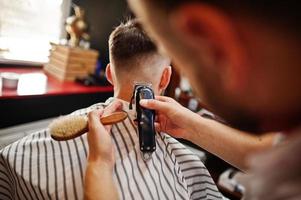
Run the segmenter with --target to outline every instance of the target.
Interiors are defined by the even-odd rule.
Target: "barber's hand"
[[[115,101],[109,106],[103,110],[103,109],[90,112],[88,116],[89,131],[87,135],[88,142],[89,148],[88,162],[105,162],[108,164],[114,165],[114,161],[115,162],[113,149],[111,136],[110,134],[111,126],[103,126],[100,121],[100,117],[108,115],[118,110],[122,107],[122,103],[118,101]]]
[[[100,121],[100,117],[110,114],[118,110],[122,107],[122,102],[115,101],[109,106],[103,110],[94,111],[89,114],[89,131],[87,135],[88,140],[89,148],[88,160],[86,168],[84,188],[84,200],[103,200],[107,199],[118,200],[118,194],[116,186],[113,180],[113,169],[115,162],[114,151],[110,134],[111,126],[103,126]]]
[[[156,100],[141,100],[140,105],[146,108],[155,110],[157,113],[157,117],[155,125],[157,131],[164,132],[169,134],[177,138],[181,138],[188,139],[190,130],[188,129],[193,126],[192,124],[193,118],[199,117],[199,116],[181,105],[173,99],[168,97],[162,96],[156,96]]]

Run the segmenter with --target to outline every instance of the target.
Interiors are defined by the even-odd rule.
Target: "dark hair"
[[[114,62],[123,62],[123,63],[136,58],[140,56],[157,52],[157,47],[147,35],[142,28],[140,23],[135,19],[130,19],[126,23],[122,23],[114,29],[110,36],[109,43],[111,60],[112,58]]]
[[[197,2],[207,3],[207,4],[216,6],[228,12],[233,14],[237,13],[244,14],[260,18],[260,19],[268,21],[269,23],[290,26],[291,29],[295,31],[298,29],[300,32],[301,15],[300,8],[300,0],[151,0],[167,12],[181,5],[186,3]]]

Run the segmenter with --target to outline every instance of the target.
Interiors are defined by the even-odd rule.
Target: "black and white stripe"
[[[115,149],[116,159],[116,164],[114,170],[114,177],[121,199],[221,199],[223,198],[205,167],[198,157],[173,138],[163,133],[156,135],[157,150],[152,155],[151,159],[144,161],[139,149],[139,144],[136,127],[133,122],[134,116],[133,111],[128,110],[128,103],[124,101],[124,110],[128,112],[128,118],[124,121],[112,126],[111,132]],[[58,142],[51,139],[47,129],[44,129],[26,137],[0,150],[0,199],[82,199],[83,197],[83,179],[86,166],[87,152],[88,147],[87,143],[86,134],[73,140],[62,142]],[[88,108],[75,111],[71,115],[85,115],[92,110],[104,107],[107,104],[96,104]]]

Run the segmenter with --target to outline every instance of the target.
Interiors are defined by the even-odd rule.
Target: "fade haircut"
[[[143,57],[158,54],[156,45],[153,42],[147,35],[141,26],[137,19],[131,19],[126,22],[121,24],[114,29],[109,38],[109,43],[110,59],[112,63],[114,63],[115,67],[119,68],[121,65],[123,69],[127,70],[126,68],[132,67],[133,64],[137,66],[137,61]]]
[[[158,8],[163,9],[167,12],[169,12],[177,7],[186,3],[196,2],[205,3],[216,6],[222,9],[230,14],[240,14],[247,15],[264,20],[270,24],[281,25],[290,29],[291,31],[300,33],[301,28],[301,23],[300,0],[151,0]]]

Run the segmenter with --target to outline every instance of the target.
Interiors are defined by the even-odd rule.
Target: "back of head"
[[[168,66],[170,63],[169,59],[161,55],[158,51],[156,46],[148,36],[142,28],[140,24],[135,18],[124,23],[122,23],[114,29],[110,36],[109,40],[110,60],[111,64],[114,69],[117,81],[130,82],[130,81],[141,82],[145,82],[156,83],[159,79],[164,66]]]

